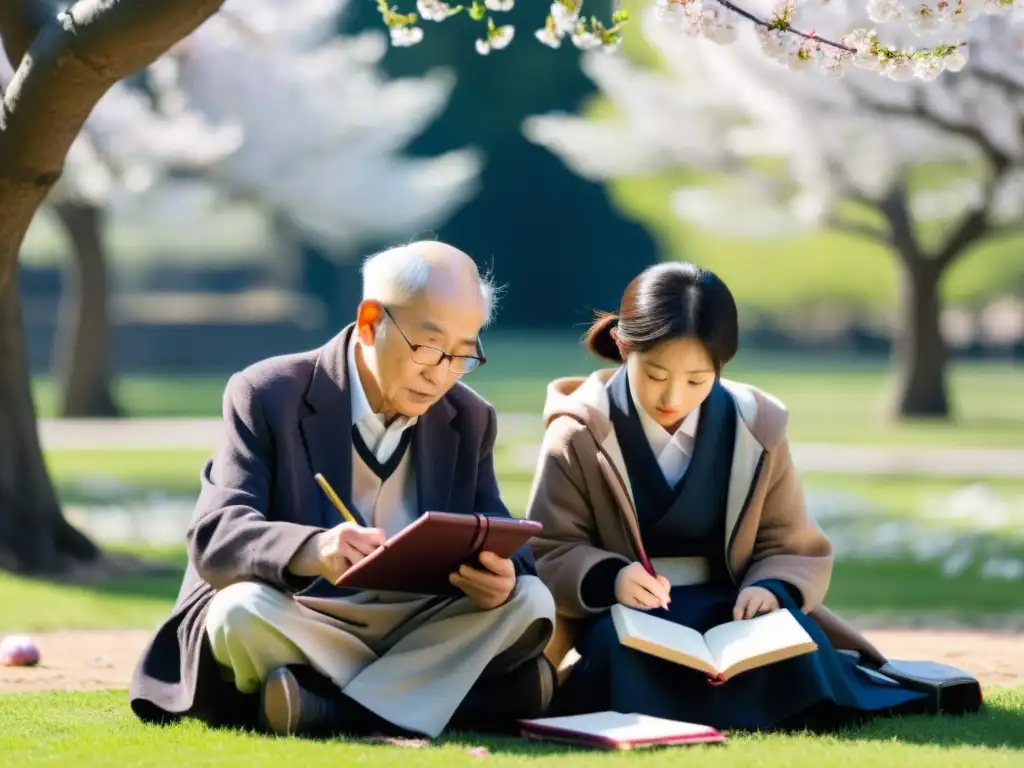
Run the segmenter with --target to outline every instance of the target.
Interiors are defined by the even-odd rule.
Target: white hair
[[[401,304],[413,298],[425,290],[428,283],[431,265],[419,249],[403,246],[383,251],[369,257],[362,263],[363,300],[371,299],[386,304],[390,303]],[[489,274],[477,274],[484,312],[484,326],[489,325],[493,318],[497,289]]]

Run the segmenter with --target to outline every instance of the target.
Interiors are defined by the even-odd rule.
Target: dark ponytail
[[[584,338],[583,343],[590,352],[599,357],[617,363],[621,363],[622,359],[619,349],[612,335],[612,330],[618,325],[618,316],[610,313],[601,313],[591,326]]]
[[[647,268],[630,282],[622,298],[618,314],[605,313],[599,316],[584,338],[584,345],[597,356],[619,364],[624,360],[610,331],[616,327],[618,340],[626,352],[646,352],[664,341],[687,337],[698,339],[708,352],[717,372],[736,355],[738,347],[738,312],[733,296],[725,284],[714,274],[691,263],[667,262]]]

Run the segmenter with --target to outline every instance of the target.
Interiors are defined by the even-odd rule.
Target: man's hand
[[[452,584],[460,589],[482,610],[493,609],[503,604],[508,598],[515,586],[516,580],[514,565],[510,559],[502,558],[491,552],[480,552],[479,560],[484,569],[477,568],[464,564],[449,577]]]
[[[740,592],[733,611],[734,620],[750,619],[760,614],[770,613],[779,610],[780,606],[777,598],[771,591],[761,587],[747,587]]]
[[[620,570],[615,581],[615,597],[620,604],[632,608],[642,610],[649,610],[657,608],[667,608],[670,598],[671,585],[663,575],[651,576],[640,562],[635,562]]]
[[[292,572],[302,576],[321,576],[335,583],[352,564],[360,561],[384,543],[386,538],[383,530],[376,528],[368,528],[345,522],[331,529],[322,532],[311,538],[295,557],[289,567]]]

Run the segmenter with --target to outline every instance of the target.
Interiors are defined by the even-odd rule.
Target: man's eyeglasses
[[[412,343],[397,322],[388,308],[384,307],[383,309],[410,349],[413,362],[426,366],[440,366],[445,360],[449,360],[449,372],[455,375],[464,375],[470,373],[486,361],[480,341],[477,341],[477,355],[453,355],[434,347]]]

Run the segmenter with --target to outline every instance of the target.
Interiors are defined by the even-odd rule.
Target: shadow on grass
[[[925,715],[876,720],[863,726],[839,732],[835,735],[839,740],[858,742],[897,741],[904,744],[949,747],[1024,748],[1024,713],[1019,706],[1013,709],[1004,700],[994,704],[986,703],[979,713],[959,716],[948,715],[930,716]],[[1024,694],[1017,693],[1015,698],[1022,699]]]
[[[184,549],[179,547],[132,549],[110,547],[103,550],[106,558],[94,567],[88,565],[81,573],[77,573],[24,577],[33,582],[65,587],[69,585],[99,595],[150,600],[165,600],[172,604],[177,596],[187,564],[187,555]]]

